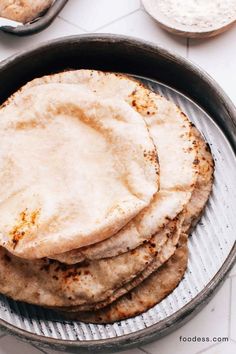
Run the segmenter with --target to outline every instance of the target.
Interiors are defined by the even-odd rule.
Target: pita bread
[[[4,294],[14,299],[43,306],[54,307],[94,307],[94,303],[100,303],[121,295],[133,287],[156,269],[156,264],[161,264],[165,261],[174,253],[175,245],[178,241],[180,227],[183,217],[180,216],[171,221],[160,233],[156,235],[148,242],[129,252],[124,253],[116,257],[97,260],[92,261],[84,264],[66,265],[54,260],[45,259],[33,260],[27,260],[14,256],[2,247],[0,250],[0,293]],[[137,278],[134,281],[131,286],[131,280]],[[129,283],[127,289],[123,286]],[[155,258],[159,251],[158,259]],[[155,265],[151,266],[154,261]]]
[[[155,248],[149,244],[145,244],[134,250],[116,257],[100,260],[78,265],[65,265],[58,262],[46,259],[34,260],[27,260],[14,256],[3,248],[0,248],[0,292],[16,300],[22,301],[43,306],[74,306],[102,301],[111,296],[114,291],[130,281],[153,261],[155,254]]]
[[[54,0],[20,0],[22,1],[16,0],[1,0],[0,3],[0,16],[6,18],[20,22],[25,23],[29,22],[36,18],[43,12],[49,8],[52,4]]]
[[[20,257],[29,259],[46,257],[56,253],[61,253],[106,239],[117,232],[150,203],[158,188],[158,166],[155,147],[150,137],[143,118],[126,103],[118,99],[101,99],[87,92],[81,87],[74,85],[53,84],[33,87],[22,91],[9,100],[0,110],[0,144],[1,148],[0,161],[1,165],[0,178],[0,244],[14,254]]]
[[[201,215],[207,202],[212,189],[213,182],[214,164],[210,149],[197,129],[193,126],[193,130],[195,137],[195,145],[198,145],[198,152],[197,157],[195,163],[197,164],[199,173],[198,173],[196,185],[194,189],[190,200],[186,207],[186,211],[185,218],[182,228],[184,233],[189,233],[191,229],[195,226]]]
[[[156,271],[152,274],[138,286],[126,294],[110,305],[98,311],[78,312],[73,312],[63,313],[63,316],[68,319],[82,321],[88,323],[111,323],[139,315],[157,304],[175,289],[181,280],[186,270],[188,257],[187,240],[187,235],[182,234],[180,240],[179,246],[173,256]]]
[[[183,147],[182,157],[187,157],[185,166],[191,167],[183,177],[186,184],[181,185],[176,182],[184,183],[178,176],[167,178],[167,158],[164,158],[164,152],[168,155],[168,150],[162,150],[163,162],[163,169],[161,169],[160,183],[163,188],[154,198],[164,192],[163,200],[168,200],[168,196],[172,196],[181,193],[186,193],[186,185],[189,198],[185,204],[181,204],[179,215],[177,217],[174,210],[172,218],[167,217],[154,236],[145,236],[140,247],[132,251],[123,253],[116,257],[97,260],[78,265],[64,265],[48,259],[42,259],[34,261],[20,259],[11,254],[3,248],[0,249],[0,291],[16,300],[24,301],[73,313],[73,318],[100,323],[111,322],[132,316],[144,311],[159,301],[175,287],[181,279],[186,267],[187,259],[186,238],[181,228],[185,217],[185,226],[192,221],[192,210],[188,209],[188,202],[195,204],[193,199],[194,193],[198,188],[199,193],[206,183],[212,180],[213,169],[209,168],[210,155],[206,157],[205,143],[192,126],[188,124],[189,130],[185,138],[192,140],[192,146]],[[167,107],[162,98],[156,96],[155,100],[160,99],[159,105],[153,100],[158,110],[159,120],[157,125],[154,110],[148,125],[152,138],[157,141],[162,139],[164,144],[162,125],[163,127],[167,119],[163,113]],[[75,85],[67,84],[67,89],[70,94],[75,91],[77,96],[95,99],[94,94],[82,85]],[[16,107],[21,106],[21,96],[25,97],[29,87],[28,86],[6,102],[4,110],[13,104],[15,112]],[[52,88],[56,90],[57,84],[30,86],[30,94],[35,87],[38,94],[40,86],[44,93]],[[181,233],[180,248],[185,247],[186,254],[173,261],[173,257],[180,254],[176,246],[179,240]],[[175,112],[169,107],[167,115],[171,119],[178,111],[184,121],[188,119],[173,105]],[[193,152],[194,160],[189,159],[188,152]],[[147,210],[150,206],[147,206],[136,218]],[[170,270],[164,272],[165,276],[161,270],[166,267]],[[166,144],[166,149],[171,144],[171,139]],[[127,102],[119,100],[119,104],[124,103],[127,107]],[[154,214],[149,220],[152,226]],[[136,90],[135,95],[140,97],[140,93]],[[167,276],[169,283],[163,283]],[[12,274],[10,279],[6,274]],[[153,201],[149,209],[152,210]],[[177,267],[173,267],[176,261]],[[110,101],[108,97],[105,102]],[[98,98],[101,103],[102,98]],[[102,318],[101,313],[105,313]]]
[[[129,283],[126,284],[122,287],[114,292],[111,297],[102,302],[91,305],[84,305],[73,308],[65,308],[62,310],[67,312],[88,311],[94,311],[102,308],[108,305],[130,291],[132,294],[132,289],[140,284],[163,264],[175,251],[175,247],[178,242],[180,233],[181,232],[190,230],[191,224],[195,224],[208,198],[211,190],[213,178],[213,169],[214,165],[211,153],[207,145],[197,129],[193,126],[195,138],[195,143],[199,148],[197,158],[195,162],[198,167],[199,172],[196,185],[189,203],[186,206],[184,215],[181,222],[179,220],[179,225],[173,228],[173,220],[164,228],[163,233],[159,232],[159,249],[155,261],[150,264],[145,270]],[[167,233],[171,235],[171,237],[166,237]],[[88,314],[85,316],[91,317]]]
[[[104,301],[96,302],[90,304],[86,304],[74,307],[70,307],[60,308],[59,310],[68,312],[87,311],[93,311],[104,307],[111,303],[112,303],[120,297],[133,289],[143,282],[147,277],[155,271],[173,255],[176,249],[177,244],[181,233],[181,225],[183,221],[183,215],[181,214],[173,220],[166,225],[161,231],[151,239],[151,244],[155,251],[155,257],[153,261],[140,273],[132,280],[128,282],[123,286],[114,291],[111,296],[107,297]]]
[[[62,308],[58,308],[59,311],[73,312],[76,313],[70,316],[76,316],[75,318],[93,322],[102,318],[102,321],[107,321],[101,314],[111,313],[116,315],[121,313],[117,309],[122,309],[121,314],[124,314],[123,310],[126,303],[128,301],[127,308],[131,308],[124,317],[129,317],[134,314],[129,312],[134,308],[135,310],[134,315],[150,307],[150,304],[155,304],[154,300],[157,302],[162,299],[163,293],[163,289],[168,292],[171,292],[171,287],[175,287],[176,281],[176,274],[171,271],[170,276],[170,281],[167,286],[158,290],[158,294],[154,293],[156,297],[156,301],[151,294],[144,302],[143,298],[145,293],[147,295],[148,291],[152,294],[152,282],[148,282],[148,289],[142,285],[147,283],[146,279],[150,279],[152,276],[155,281],[155,284],[160,284],[157,276],[158,272],[157,269],[159,269],[165,261],[169,259],[175,252],[181,230],[183,218],[184,216],[185,222],[190,222],[191,218],[186,218],[186,214],[178,218],[178,224],[171,220],[166,227],[159,234],[155,240],[156,244],[155,249],[156,256],[155,260],[150,262],[146,268],[129,282],[113,291],[109,297],[102,301],[89,304],[86,303],[78,306],[69,306]],[[195,130],[196,144],[201,143],[202,150],[198,157],[199,161],[198,166],[203,166],[203,164],[212,164],[209,152],[206,148],[206,144],[199,134]],[[205,168],[200,168],[201,173],[198,179],[199,184],[198,185],[199,194],[201,191],[201,187],[204,186],[204,181],[206,182],[212,179],[212,168],[210,173],[204,173],[210,169],[205,166]],[[134,301],[134,307],[130,306],[130,299],[130,295]],[[9,270],[4,270],[4,274],[9,274]],[[93,311],[89,316],[89,312],[83,313],[83,311]],[[143,304],[140,308],[140,298],[143,302]],[[113,304],[108,307],[105,307],[110,303],[114,303],[114,309]],[[113,317],[108,321],[118,320]],[[0,283],[7,283],[3,279]],[[93,288],[96,284],[93,280]],[[96,312],[100,308],[105,309]],[[206,160],[201,161],[203,156]],[[101,269],[107,268],[105,266],[100,268]],[[135,298],[138,293],[138,300]],[[96,263],[96,261],[90,263],[92,264]],[[93,319],[96,314],[96,320]],[[98,260],[96,264],[100,264]],[[134,292],[135,297],[132,296]],[[126,258],[129,259],[130,255]],[[151,295],[151,301],[149,301]]]
[[[124,285],[127,290],[125,297],[119,297],[117,301],[104,309],[98,305],[97,309],[101,308],[101,310],[96,312],[80,312],[71,315],[70,318],[93,323],[108,323],[135,316],[145,311],[160,301],[171,292],[171,287],[175,288],[175,282],[178,278],[177,274],[173,274],[171,270],[169,275],[166,269],[166,276],[169,282],[169,283],[163,282],[164,273],[162,271],[163,268],[168,269],[171,259],[166,263],[159,270],[158,264],[158,255],[157,258],[157,271],[150,276],[147,280],[136,288],[129,292],[128,284]],[[212,188],[213,182],[214,162],[209,147],[197,129],[193,127],[196,140],[194,144],[199,146],[196,163],[198,167],[199,172],[196,185],[189,203],[186,206],[183,225],[181,226],[182,232],[189,232],[197,222],[208,199]],[[162,284],[168,284],[168,288],[158,289],[158,284],[164,285]],[[179,264],[187,262],[186,253],[183,260],[179,259]],[[150,266],[141,273],[144,274],[152,267],[155,262],[152,262]],[[157,285],[158,292],[152,290]],[[181,236],[186,237],[186,233]],[[86,309],[91,311],[91,307]],[[179,252],[177,248],[176,254]],[[168,291],[165,295],[164,291]],[[150,297],[151,293],[151,300],[149,303]],[[146,286],[141,287],[146,284]]]
[[[136,248],[144,241],[156,234],[168,221],[180,213],[190,198],[195,184],[197,171],[194,163],[197,152],[197,147],[193,145],[194,139],[191,125],[187,117],[181,112],[177,106],[160,96],[145,88],[142,84],[123,75],[87,70],[78,70],[53,75],[34,80],[26,85],[23,89],[54,83],[81,86],[90,92],[94,93],[100,98],[105,97],[109,98],[114,97],[128,103],[133,109],[137,111],[145,118],[149,131],[158,151],[159,162],[161,166],[160,191],[155,195],[151,204],[128,223],[125,227],[112,237],[102,242],[96,243],[91,246],[61,254],[54,254],[51,258],[56,259],[63,263],[73,264],[88,259],[98,259],[115,256]]]
[[[191,224],[195,224],[196,220],[200,215],[209,196],[212,187],[213,177],[213,172],[214,164],[210,150],[198,130],[193,126],[195,141],[195,145],[199,147],[197,157],[195,163],[198,167],[199,172],[194,190],[190,202],[186,205],[185,212],[182,217],[182,222],[179,217],[179,225],[173,228],[173,221],[170,222],[159,236],[159,249],[155,261],[150,264],[145,270],[129,283],[114,292],[110,298],[100,303],[92,305],[85,305],[74,308],[65,308],[64,311],[74,312],[79,311],[90,311],[99,309],[104,307],[118,299],[118,298],[131,290],[138,285],[151,274],[155,271],[174,253],[176,244],[178,243],[180,232],[185,232],[190,230]],[[167,239],[166,234],[173,235]],[[168,230],[172,225],[171,229]]]
[[[75,307],[79,309],[97,308],[117,298],[137,285],[174,253],[176,244],[178,240],[181,225],[183,218],[180,216],[169,222],[167,226],[150,240],[134,250],[115,257],[98,260],[95,260],[89,263],[72,265],[65,265],[53,260],[43,259],[31,261],[16,257],[12,255],[3,248],[0,248],[0,292],[14,299],[43,306],[52,307]]]
[[[144,210],[132,220],[122,229],[116,234],[102,242],[86,247],[72,250],[62,254],[50,256],[50,258],[55,259],[65,264],[75,264],[87,260],[93,260],[114,257],[139,247],[143,242],[148,241],[157,228],[157,233],[161,232],[167,222],[175,217],[177,212],[181,212],[183,208],[182,201],[186,196],[185,192],[181,193],[182,192],[177,193],[160,190],[155,196],[150,206]],[[191,193],[189,193],[187,197],[191,198]],[[150,229],[150,234],[147,234],[149,227]]]

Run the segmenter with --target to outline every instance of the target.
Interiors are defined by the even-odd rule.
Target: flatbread
[[[82,264],[68,265],[63,264],[55,260],[45,259],[33,260],[25,260],[11,254],[1,246],[0,250],[0,293],[8,296],[16,300],[48,307],[62,307],[93,308],[95,303],[99,303],[111,301],[120,296],[144,279],[173,254],[179,237],[183,216],[181,215],[170,222],[163,230],[153,237],[150,241],[143,244],[134,250],[122,254],[116,257],[96,260]],[[128,284],[126,289],[125,284]]]
[[[1,0],[0,3],[0,17],[8,18],[9,19],[20,22],[25,23],[29,22],[36,18],[43,12],[49,8],[52,4],[54,0],[20,0],[22,1],[16,0]]]
[[[180,280],[185,268],[184,261],[185,257],[182,253],[182,260],[173,261],[173,254],[178,255],[179,248],[175,251],[181,232],[182,236],[180,244],[185,243],[186,235],[182,233],[181,228],[184,216],[186,224],[192,222],[193,209],[189,210],[187,204],[182,204],[177,218],[174,212],[172,218],[168,216],[155,236],[147,236],[143,239],[144,243],[133,251],[123,253],[116,257],[98,260],[78,265],[63,265],[56,261],[45,259],[33,261],[20,259],[12,255],[3,248],[0,249],[0,292],[15,299],[57,309],[75,312],[75,318],[99,323],[113,321],[132,316],[144,311],[160,300],[176,286]],[[209,192],[209,183],[212,179],[213,167],[211,157],[205,147],[205,143],[193,127],[189,124],[188,138],[193,141],[190,152],[194,151],[191,167],[194,183],[189,186],[188,193],[190,202],[197,188],[199,193],[207,184]],[[149,130],[153,129],[153,136],[162,138],[161,128],[165,123],[166,116],[161,114],[161,109],[166,109],[166,102],[161,98],[158,106],[160,131],[156,133],[156,122],[153,114],[150,120]],[[175,195],[179,193],[186,193],[186,184],[182,190],[179,185],[174,185],[173,190],[168,179],[163,178],[166,174],[161,170],[160,184],[165,186],[164,192]],[[74,89],[78,99],[86,91],[86,99],[93,94],[88,90],[83,91],[80,85],[73,86],[66,84],[70,97]],[[21,106],[21,96],[26,94],[28,87],[10,99],[5,105],[5,109],[12,105]],[[57,91],[57,85],[48,84],[41,88],[43,92],[47,91],[47,98],[51,88],[58,94],[64,84]],[[161,271],[166,266],[171,273],[164,272],[168,279],[168,284],[163,282],[165,278]],[[169,113],[179,112],[178,108],[172,104],[173,112],[169,106],[168,115],[173,116]],[[30,95],[35,87],[38,95],[40,91],[38,86],[30,88]],[[171,144],[169,139],[166,143],[166,149]],[[183,121],[187,121],[184,115],[180,113]],[[134,302],[134,306],[129,302],[131,297]],[[174,176],[171,183],[179,178]],[[173,268],[175,262],[180,266]],[[159,282],[157,273],[163,281]],[[160,284],[160,286],[153,290],[156,284]],[[99,313],[104,313],[105,317],[101,317]],[[151,225],[153,217],[149,218]],[[93,311],[100,308],[104,309],[97,311]],[[188,212],[184,215],[186,207]],[[30,99],[27,104],[31,105]],[[127,106],[127,102],[122,102]],[[168,150],[164,150],[168,154]]]
[[[178,225],[173,224],[173,220],[169,223],[160,234],[160,242],[158,252],[155,261],[150,264],[145,270],[129,283],[126,284],[121,288],[115,291],[110,298],[102,302],[92,305],[88,305],[72,308],[64,308],[63,310],[67,312],[86,311],[93,311],[104,307],[118,299],[118,298],[131,290],[138,285],[161,266],[175,251],[179,239],[180,233],[185,233],[194,227],[194,225],[201,214],[204,207],[209,197],[213,182],[214,162],[209,148],[201,135],[193,125],[195,140],[194,144],[199,147],[197,157],[195,163],[199,171],[196,184],[191,199],[185,208],[185,212],[179,218]],[[167,234],[172,236],[167,238]]]
[[[77,85],[57,84],[49,84],[29,88],[21,91],[6,102],[0,111],[0,241],[1,245],[17,256],[30,259],[48,257],[54,253],[60,253],[101,241],[116,233],[143,209],[149,205],[158,188],[159,176],[156,149],[150,137],[143,118],[126,103],[116,98],[101,99]]]
[[[26,85],[26,89],[31,87],[54,83],[81,86],[98,97],[116,98],[126,102],[136,111],[144,117],[158,152],[159,162],[161,166],[160,191],[154,197],[152,203],[127,224],[119,233],[104,241],[85,248],[75,249],[63,254],[54,254],[51,258],[56,259],[64,263],[73,264],[88,259],[98,259],[115,256],[136,248],[144,241],[156,234],[168,221],[173,219],[181,212],[191,196],[197,176],[197,168],[194,164],[198,147],[193,145],[194,139],[191,125],[187,117],[182,113],[178,107],[166,99],[145,88],[142,84],[123,75],[87,70],[80,70],[61,73],[36,79]]]
[[[198,130],[193,125],[193,130],[195,137],[195,145],[198,144],[198,152],[197,157],[195,163],[197,164],[199,172],[197,176],[197,181],[190,200],[186,207],[185,220],[182,227],[184,233],[188,233],[192,230],[198,221],[201,216],[205,206],[208,200],[213,186],[214,162],[209,146],[205,141]]]
[[[75,264],[87,260],[96,260],[106,258],[115,257],[119,255],[132,250],[138,247],[145,241],[149,241],[153,234],[162,232],[162,230],[169,221],[175,218],[177,212],[180,213],[183,208],[182,200],[191,197],[191,192],[186,197],[186,192],[179,192],[177,193],[160,190],[155,196],[152,204],[141,212],[122,229],[118,233],[106,240],[84,248],[76,249],[57,255],[50,256],[50,258],[55,259],[65,264]],[[148,235],[148,227],[150,231]]]
[[[75,306],[92,303],[96,301],[102,301],[113,294],[114,291],[130,281],[153,261],[156,252],[154,247],[149,244],[145,244],[134,250],[116,257],[91,262],[78,265],[65,265],[58,262],[47,259],[31,260],[27,260],[14,256],[1,247],[0,250],[0,293],[8,296],[16,300],[22,301],[43,306]]]
[[[174,254],[181,232],[181,227],[183,220],[183,214],[181,214],[171,221],[156,235],[151,239],[151,244],[155,251],[155,257],[153,261],[140,273],[132,280],[124,285],[113,292],[111,296],[107,297],[104,301],[97,301],[90,304],[86,304],[74,307],[69,307],[59,308],[60,311],[72,312],[83,311],[92,311],[103,308],[108,305],[112,303],[123,295],[130,291],[141,283],[164,263]]]
[[[88,323],[113,323],[128,318],[136,316],[146,311],[157,304],[175,289],[181,280],[186,270],[188,258],[187,239],[187,235],[182,234],[180,240],[179,246],[173,256],[156,271],[153,273],[137,287],[128,293],[121,297],[115,302],[105,308],[98,311],[78,312],[72,312],[62,313],[66,319],[81,321]]]
[[[54,307],[75,307],[80,309],[98,307],[117,298],[138,284],[150,274],[173,254],[180,234],[180,226],[184,216],[179,216],[173,220],[158,234],[153,237],[150,241],[145,243],[134,250],[120,255],[116,257],[91,261],[90,263],[70,265],[65,265],[55,260],[43,259],[31,261],[16,257],[11,254],[3,248],[0,248],[0,293],[4,294],[16,300],[22,301],[43,306]]]

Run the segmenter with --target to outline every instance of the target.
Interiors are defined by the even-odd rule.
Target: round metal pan
[[[35,34],[45,29],[53,22],[56,17],[60,12],[67,2],[69,0],[56,0],[53,4],[46,12],[46,13],[41,16],[35,20],[27,24],[18,26],[16,27],[8,26],[4,26],[0,27],[0,30],[19,36],[23,36]]]
[[[88,325],[78,322],[65,322],[51,312],[38,307],[15,302],[4,297],[0,296],[0,327],[23,339],[46,348],[84,353],[92,352],[101,353],[118,351],[143,344],[159,338],[181,326],[199,311],[210,299],[220,285],[236,259],[235,233],[236,225],[234,214],[236,203],[235,181],[236,175],[236,113],[234,105],[217,84],[208,75],[188,61],[152,44],[130,38],[111,35],[84,35],[65,38],[53,41],[12,57],[0,63],[0,104],[21,86],[33,78],[69,69],[87,68],[126,73],[141,79],[153,90],[159,92],[180,105],[206,137],[211,146],[216,165],[215,182],[212,195],[201,221],[189,239],[190,258],[186,275],[174,292],[154,308],[135,318],[109,325]]]

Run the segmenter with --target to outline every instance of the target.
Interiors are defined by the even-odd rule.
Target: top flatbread
[[[93,92],[98,98],[116,98],[128,103],[132,110],[138,112],[145,120],[152,138],[157,148],[161,172],[160,177],[160,191],[155,195],[151,204],[132,220],[118,233],[109,239],[85,248],[76,249],[63,254],[56,255],[52,257],[64,263],[73,263],[80,262],[86,259],[97,259],[116,256],[131,249],[138,247],[143,241],[148,239],[159,231],[168,221],[173,219],[181,212],[191,196],[196,180],[197,171],[194,162],[196,158],[198,146],[194,146],[194,138],[191,124],[188,119],[177,106],[160,96],[145,88],[142,84],[123,75],[87,70],[80,70],[61,73],[33,80],[25,86],[26,89],[31,87],[54,83],[60,84],[65,83],[82,87],[89,92]]]
[[[149,204],[158,187],[158,167],[155,148],[142,117],[127,104],[116,98],[103,100],[75,85],[59,84],[52,84],[28,88],[22,91],[6,102],[0,112],[0,243],[12,253],[24,258],[39,258],[66,251],[100,241],[113,235],[138,213]]]
[[[25,23],[29,22],[36,18],[37,16],[50,7],[54,0],[24,0],[18,1],[20,0],[0,0],[0,17],[2,17],[6,18],[20,22]]]

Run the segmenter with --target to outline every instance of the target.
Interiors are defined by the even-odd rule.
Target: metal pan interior
[[[109,325],[97,325],[63,321],[51,311],[34,306],[15,302],[0,295],[0,312],[1,324],[19,335],[24,336],[33,341],[49,344],[60,350],[68,346],[76,352],[76,346],[83,350],[110,351],[132,346],[139,343],[167,333],[169,326],[172,330],[181,324],[183,319],[198,307],[200,302],[207,302],[213,290],[221,281],[235,258],[235,238],[236,220],[234,214],[236,199],[235,183],[236,177],[236,162],[235,153],[228,140],[227,134],[228,130],[223,131],[213,118],[195,102],[179,91],[155,80],[134,74],[154,91],[159,93],[173,101],[188,115],[205,137],[211,148],[215,162],[215,180],[212,193],[204,214],[189,240],[189,259],[187,271],[179,286],[165,299],[159,304],[140,316]]]

